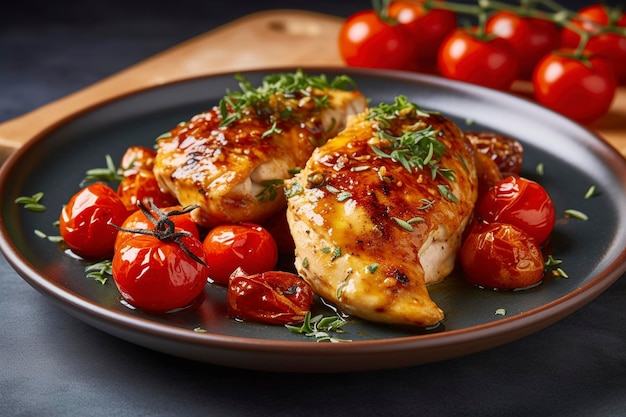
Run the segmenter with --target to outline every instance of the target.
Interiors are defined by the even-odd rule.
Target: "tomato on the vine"
[[[585,47],[585,50],[608,59],[612,64],[619,82],[626,82],[626,36],[611,31],[615,28],[626,28],[626,12],[618,8],[610,8],[605,5],[596,4],[583,7],[577,14],[579,18],[571,22],[592,35]],[[564,28],[562,32],[562,47],[575,49],[580,41],[580,35],[568,28]],[[598,25],[604,26],[606,28],[601,31]]]
[[[164,239],[151,235],[138,234],[124,241],[112,258],[112,275],[122,297],[132,306],[154,312],[165,312],[188,306],[201,295],[207,282],[208,270],[206,263],[206,256],[202,243],[195,237],[189,234],[175,239]],[[172,228],[171,233],[184,232],[182,229]]]
[[[536,182],[522,177],[509,176],[492,187],[482,198],[477,207],[476,213],[479,219],[488,223],[505,223],[514,225],[522,230],[535,240],[537,244],[543,243],[551,234],[555,224],[555,211],[553,202],[546,189]]]
[[[491,289],[518,289],[530,287],[540,282],[543,277],[544,269],[544,262],[542,254],[535,240],[529,237],[524,231],[513,225],[501,223],[476,224],[464,241],[461,250],[460,259],[465,277],[471,283],[478,286]]]
[[[394,1],[389,5],[388,12],[389,17],[396,20],[401,24],[407,27],[412,32],[412,39],[418,47],[417,56],[417,63],[420,70],[433,71],[436,67],[438,50],[444,39],[453,31],[457,28],[457,16],[453,11],[438,9],[426,10],[422,1],[417,2]]]
[[[505,39],[492,35],[479,35],[476,28],[458,29],[445,39],[438,52],[438,68],[442,75],[449,78],[472,83],[496,89],[507,90],[517,78],[519,70],[519,59],[514,49]]]
[[[69,248],[76,254],[87,259],[101,259],[110,257],[113,253],[114,245],[118,231],[107,223],[121,224],[125,220],[129,213],[122,201],[113,189],[103,183],[97,182],[82,189],[72,196],[67,204],[62,208],[59,219],[59,227],[60,235]]]
[[[348,17],[341,26],[338,38],[339,52],[345,63],[350,66],[357,67],[394,69],[401,70],[415,70],[417,66],[417,59],[418,47],[412,36],[411,31],[404,25],[383,20],[377,10],[363,10]]]
[[[254,274],[274,270],[278,260],[278,250],[277,245],[273,237],[265,228],[253,223],[243,222],[243,223],[220,225],[215,227],[209,231],[203,242],[207,255],[207,263],[210,269],[209,274],[211,279],[218,284],[227,285],[230,276],[236,269],[240,268],[248,274]]]
[[[249,275],[240,270],[236,270],[228,282],[227,297],[227,309],[230,316],[241,319],[281,325],[288,324],[294,324],[302,322],[313,301],[313,292],[310,286],[296,274],[280,271],[271,271]]]
[[[198,239],[200,239],[199,229],[196,223],[191,218],[190,212],[193,207],[184,207],[180,205],[166,207],[157,207],[158,212],[153,208],[148,208],[144,206],[142,209],[138,209],[127,217],[122,224],[115,224],[123,229],[134,230],[152,230],[156,227],[155,220],[158,222],[160,216],[165,215],[173,221],[176,227],[189,232]],[[122,230],[119,230],[114,246],[116,253],[123,243],[127,240],[139,234]],[[148,218],[149,214],[152,218],[152,220]]]
[[[132,233],[121,243],[113,256],[111,268],[114,281],[122,297],[132,306],[150,311],[165,312],[189,306],[203,291],[209,275],[206,253],[201,241],[189,231],[179,228],[171,217],[160,211],[152,229],[137,229],[138,233]]]
[[[486,22],[485,31],[489,34],[493,34],[505,39],[513,46],[519,59],[520,64],[519,77],[526,79],[530,79],[536,65],[542,57],[559,47],[561,30],[558,25],[546,19],[529,17],[524,17],[510,11],[505,10],[501,10],[492,14]]]
[[[617,81],[611,63],[602,57],[586,54],[582,58],[575,57],[573,51],[561,50],[550,53],[541,60],[536,68],[532,78],[535,99],[541,104],[582,124],[590,123],[598,119],[608,112],[616,93]]]

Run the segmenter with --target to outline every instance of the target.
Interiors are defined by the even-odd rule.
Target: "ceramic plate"
[[[192,79],[134,93],[80,112],[30,141],[5,163],[0,174],[0,197],[2,202],[0,248],[10,263],[26,281],[70,313],[105,332],[152,349],[203,362],[252,369],[297,372],[340,372],[410,366],[461,356],[510,342],[554,323],[599,295],[626,270],[626,161],[612,147],[586,129],[527,100],[482,88],[422,75],[378,71],[316,68],[306,70],[312,74],[350,74],[374,105],[403,93],[426,110],[438,110],[468,131],[492,131],[516,137],[526,147],[522,174],[541,183],[552,196],[558,214],[550,248],[569,278],[550,278],[531,290],[508,292],[485,291],[466,284],[458,274],[453,274],[442,283],[429,287],[433,298],[446,313],[445,322],[435,330],[418,332],[349,319],[340,338],[352,340],[344,343],[321,343],[278,326],[238,322],[226,316],[224,288],[208,285],[204,301],[199,307],[168,315],[149,315],[123,305],[112,279],[103,285],[84,276],[86,263],[64,253],[61,247],[34,234],[36,229],[50,235],[59,234],[54,223],[62,206],[77,191],[87,169],[103,166],[108,153],[118,162],[128,145],[151,146],[158,135],[216,104],[228,89],[238,89],[233,73]],[[46,212],[35,214],[12,202],[19,196],[31,195],[43,191]],[[563,216],[565,209],[576,209],[588,215],[588,221]],[[245,73],[255,85],[268,71]],[[585,195],[590,186],[595,186],[598,194],[586,200]],[[543,165],[543,175],[537,174],[536,167]]]

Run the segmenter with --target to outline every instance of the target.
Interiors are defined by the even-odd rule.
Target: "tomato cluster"
[[[302,322],[311,305],[313,298],[311,289],[297,274],[274,270],[277,264],[279,248],[272,234],[264,227],[251,223],[222,225],[204,231],[192,220],[191,213],[197,206],[181,207],[175,198],[161,190],[152,172],[155,154],[151,149],[131,146],[121,160],[121,180],[116,190],[101,180],[82,187],[63,207],[59,218],[60,236],[74,254],[87,260],[110,259],[113,279],[124,301],[130,306],[152,312],[163,313],[185,308],[200,300],[208,283],[227,287],[228,313],[237,318],[277,324],[290,324]]]
[[[510,175],[491,187],[478,203],[475,212],[475,221],[470,228],[461,248],[461,264],[466,277],[472,283],[482,287],[496,289],[517,289],[533,286],[542,280],[544,272],[544,261],[540,245],[546,242],[555,225],[555,212],[553,202],[545,189],[534,181],[514,175]]]
[[[532,80],[534,98],[541,104],[581,123],[591,123],[607,113],[612,103],[619,82],[626,82],[626,14],[619,9],[597,4],[588,6],[575,13],[563,8],[549,12],[530,7],[526,1],[518,7],[497,3],[489,4],[491,8],[443,1],[428,2],[415,0],[411,1],[383,1],[380,8],[361,11],[347,18],[340,29],[338,43],[340,53],[345,63],[350,66],[436,73],[445,77],[501,90],[510,90],[515,80]],[[457,16],[464,13],[478,16],[478,24],[470,27],[460,27]],[[568,21],[562,17],[572,15]]]

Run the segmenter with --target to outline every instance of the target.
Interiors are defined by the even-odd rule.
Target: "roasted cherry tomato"
[[[406,26],[412,32],[412,40],[418,46],[417,57],[417,64],[419,69],[432,72],[436,67],[438,50],[444,39],[457,28],[457,20],[456,13],[448,10],[438,9],[426,10],[422,1],[418,2],[393,1],[389,6],[388,13],[389,17],[396,20],[401,24]]]
[[[154,162],[156,157],[156,151],[152,149],[141,146],[130,146],[124,154],[121,160],[120,166],[123,176],[131,176],[136,174],[140,170],[152,170],[154,166]]]
[[[125,220],[129,213],[121,200],[114,190],[103,183],[99,182],[90,185],[77,192],[62,209],[59,219],[59,225],[60,235],[68,246],[75,254],[88,259],[98,259],[109,258],[113,253],[114,245],[118,231],[107,223],[120,224]]]
[[[480,220],[489,223],[506,223],[514,225],[521,229],[534,239],[537,244],[543,243],[553,230],[555,222],[555,210],[552,200],[546,190],[538,183],[522,177],[509,176],[494,186],[484,195],[477,208],[477,215]]]
[[[120,165],[123,177],[117,189],[118,194],[128,209],[132,211],[137,210],[137,202],[140,201],[146,205],[153,203],[158,207],[164,207],[177,205],[178,201],[175,197],[161,189],[153,172],[156,151],[142,146],[131,146],[126,151],[121,160]]]
[[[505,90],[509,89],[518,76],[520,66],[518,57],[512,46],[504,39],[493,35],[487,36],[480,36],[475,28],[468,29],[458,29],[446,38],[442,44],[438,54],[438,67],[441,74],[445,77],[496,89]]]
[[[206,256],[202,243],[192,235],[171,239],[148,235],[137,235],[126,240],[115,254],[112,261],[112,275],[122,297],[132,306],[154,312],[166,312],[188,306],[201,295],[208,279],[208,268],[206,264]],[[181,229],[172,228],[171,233],[186,232]]]
[[[532,78],[535,99],[541,104],[578,122],[584,124],[593,122],[608,112],[616,93],[617,81],[611,63],[601,57],[587,55],[579,59],[574,56],[572,51],[559,50],[548,55],[541,60],[536,68]]]
[[[607,59],[612,63],[618,79],[621,83],[626,83],[626,37],[614,32],[614,28],[626,28],[626,14],[622,8],[610,8],[604,5],[599,4],[595,4],[585,7],[577,12],[578,19],[573,20],[573,23],[592,35],[585,47],[587,51],[603,57]],[[574,49],[578,46],[581,37],[575,32],[570,29],[565,28],[562,32],[562,47]]]
[[[518,289],[532,286],[540,282],[543,278],[544,262],[541,252],[534,239],[530,238],[525,232],[513,225],[500,223],[492,223],[484,225],[476,225],[466,238],[461,249],[460,260],[466,279],[474,285],[490,289]]]
[[[170,218],[174,223],[176,227],[189,232],[198,239],[200,239],[199,230],[196,224],[192,219],[190,213],[190,207],[185,208],[179,205],[161,208],[158,208],[159,212],[155,212],[155,209],[144,206],[143,209],[138,209],[127,217],[122,224],[116,225],[124,229],[135,230],[154,230],[160,216],[164,215]],[[127,240],[139,234],[120,230],[115,241],[115,251],[117,252],[123,243]],[[146,213],[150,214],[152,220],[148,218]]]
[[[277,244],[271,234],[264,228],[256,224],[244,222],[242,223],[216,226],[209,231],[203,242],[207,255],[207,262],[210,268],[209,274],[211,279],[219,284],[227,285],[230,276],[236,269],[240,268],[247,273],[254,274],[273,270],[277,264],[278,256]]]
[[[521,143],[514,138],[493,132],[474,132],[466,131],[464,133],[478,152],[486,155],[494,161],[501,173],[505,174],[515,174],[519,175],[522,166],[524,149]]]
[[[548,20],[539,18],[525,17],[509,11],[502,10],[496,12],[489,17],[485,29],[486,33],[493,34],[505,39],[513,46],[519,59],[520,64],[519,77],[525,79],[530,79],[536,65],[543,56],[559,48],[561,32],[559,26]]]
[[[137,208],[137,202],[140,201],[145,204],[153,203],[158,207],[172,206],[178,204],[177,199],[172,195],[161,190],[155,176],[151,170],[141,169],[134,174],[126,176],[122,179],[118,187],[117,192],[124,203],[128,210],[133,210]]]
[[[298,323],[303,321],[306,314],[310,309],[313,299],[313,292],[309,285],[297,275],[291,273],[279,271],[270,271],[262,273],[249,275],[240,270],[236,270],[228,282],[227,297],[227,309],[230,316],[240,319],[280,325]]]
[[[341,56],[346,64],[354,67],[381,68],[403,70],[415,70],[417,65],[417,44],[412,37],[411,31],[405,26],[401,24],[384,21],[376,10],[363,10],[347,18],[340,29],[338,40],[339,51]]]

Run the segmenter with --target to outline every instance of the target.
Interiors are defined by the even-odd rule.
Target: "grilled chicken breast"
[[[303,170],[284,185],[288,199],[287,218],[295,243],[296,269],[320,297],[340,308],[343,312],[375,322],[426,327],[438,324],[444,317],[444,313],[429,296],[427,285],[441,280],[452,271],[465,227],[470,219],[477,196],[477,178],[473,147],[456,125],[439,114],[424,112],[401,95],[394,104],[382,104],[359,115],[337,136],[315,150]]]
[[[199,209],[192,212],[193,220],[201,226],[209,227],[224,223],[244,221],[261,222],[285,207],[286,203],[282,190],[282,180],[291,177],[290,170],[304,166],[314,149],[344,128],[348,116],[363,111],[367,104],[365,97],[358,91],[353,91],[348,77],[338,77],[330,81],[323,76],[311,77],[297,70],[295,73],[274,74],[265,78],[261,86],[254,88],[243,78],[239,78],[242,90],[225,96],[219,105],[177,126],[159,139],[154,172],[161,188],[175,196],[182,205],[199,204]]]

